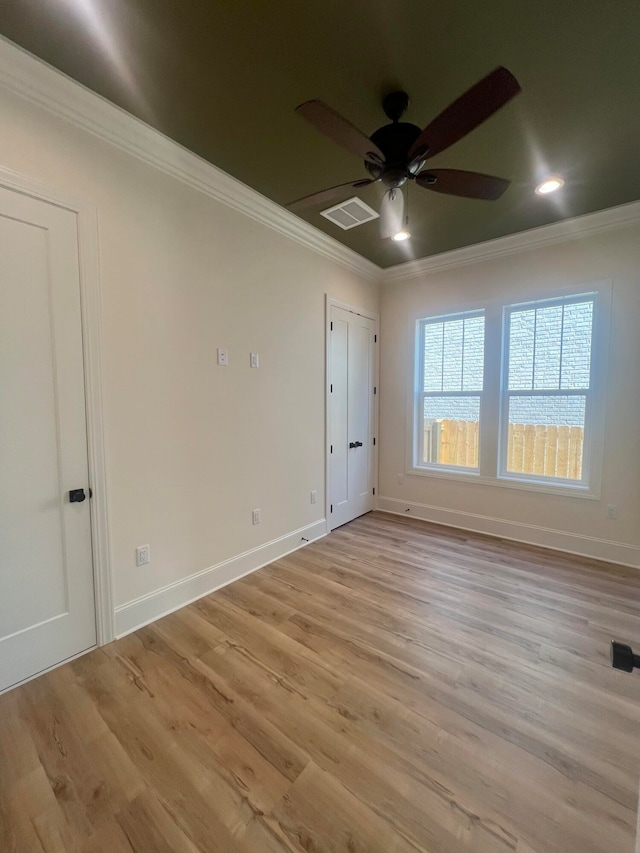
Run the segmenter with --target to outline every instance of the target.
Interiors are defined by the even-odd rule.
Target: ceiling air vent
[[[348,230],[379,217],[379,214],[367,205],[357,197],[353,197],[337,205],[331,207],[321,212],[321,215],[344,230]]]

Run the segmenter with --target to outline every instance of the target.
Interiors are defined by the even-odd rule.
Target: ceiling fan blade
[[[318,99],[305,102],[297,107],[296,111],[319,131],[337,143],[358,156],[376,165],[382,165],[385,159],[384,154],[367,136],[325,103]]]
[[[347,189],[357,189],[377,182],[372,179],[364,179],[338,185],[300,198],[291,202],[286,205],[287,208],[291,208],[302,209],[308,207],[336,201],[343,197]]]
[[[416,183],[424,188],[445,194],[485,200],[497,200],[506,190],[510,184],[509,180],[474,172],[451,169],[435,169],[421,171],[416,178]]]
[[[521,91],[518,81],[506,68],[500,66],[481,80],[451,104],[424,129],[409,151],[409,160],[413,162],[433,156],[449,147],[481,124]]]

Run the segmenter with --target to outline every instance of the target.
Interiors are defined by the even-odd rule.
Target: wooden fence
[[[425,433],[424,440],[425,460],[445,464],[469,467],[478,467],[478,422],[449,420],[425,421]]]
[[[507,458],[507,471],[514,473],[525,473],[581,480],[584,432],[582,427],[568,426],[517,424],[509,424]],[[478,467],[478,422],[447,420],[425,421],[424,448],[425,460],[459,466]]]

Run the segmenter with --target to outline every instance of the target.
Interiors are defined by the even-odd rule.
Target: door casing
[[[327,533],[331,528],[331,511],[330,445],[331,429],[330,419],[331,411],[330,387],[331,365],[330,336],[331,308],[336,307],[364,317],[374,322],[377,341],[374,353],[374,382],[377,392],[374,396],[374,414],[373,429],[376,442],[373,451],[373,465],[374,503],[375,509],[378,486],[379,432],[379,351],[380,342],[379,323],[379,314],[368,310],[341,302],[332,298],[327,293],[325,301],[325,436],[325,517],[327,525]]]
[[[104,645],[115,638],[114,626],[105,463],[103,410],[102,405],[100,283],[98,256],[98,218],[95,206],[84,200],[75,198],[21,174],[0,167],[0,187],[61,207],[73,213],[76,218],[78,238],[82,330],[89,473],[89,480],[92,496],[90,503],[92,549],[94,580],[97,645]]]

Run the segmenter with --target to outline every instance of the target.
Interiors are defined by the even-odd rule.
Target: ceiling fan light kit
[[[515,77],[501,65],[477,83],[450,105],[422,130],[416,125],[400,121],[410,103],[407,93],[400,91],[390,93],[383,99],[382,106],[391,123],[381,127],[368,137],[334,110],[319,100],[309,100],[295,110],[320,132],[361,158],[370,177],[342,184],[298,199],[287,206],[295,210],[337,200],[348,191],[380,182],[387,188],[381,211],[381,221],[388,219],[384,206],[404,203],[401,187],[412,180],[422,188],[445,194],[484,200],[497,200],[511,184],[508,180],[480,173],[451,169],[423,169],[427,160],[448,148],[476,128],[520,92],[520,87]],[[402,220],[400,226],[392,230],[381,222],[381,233],[399,242],[408,238],[409,233]],[[390,192],[398,193],[391,200]]]
[[[381,203],[380,216],[380,235],[384,238],[390,238],[397,243],[409,239],[410,235],[408,227],[408,203],[402,187],[390,189],[385,193]]]
[[[401,230],[404,221],[405,201],[403,193],[401,188],[393,188],[386,191],[382,199],[380,207],[380,235],[385,238],[392,237],[396,233]]]

